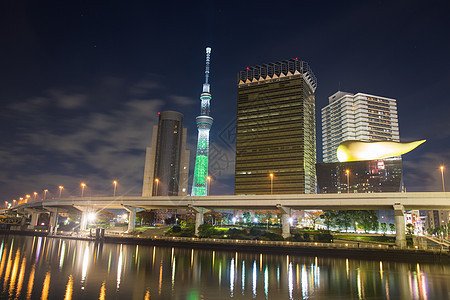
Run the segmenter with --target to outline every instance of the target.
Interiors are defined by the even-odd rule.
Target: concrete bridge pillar
[[[91,208],[92,207],[80,206],[73,206],[82,212],[82,214],[80,224],[80,231],[84,231],[87,229],[88,221],[88,215],[91,213],[95,213],[95,209]]]
[[[282,234],[283,238],[287,238],[291,236],[290,231],[290,223],[289,221],[291,213],[291,209],[287,207],[279,205],[277,205],[277,207],[280,211],[282,214]]]
[[[396,246],[397,246],[401,248],[405,248],[406,246],[406,236],[405,227],[404,206],[399,203],[397,203],[393,205],[394,211],[396,230]]]
[[[195,235],[198,236],[199,234],[199,226],[203,224],[204,223],[203,216],[206,211],[208,211],[204,208],[200,207],[190,207],[191,209],[195,211],[196,216],[195,225]]]
[[[59,213],[58,208],[54,207],[46,207],[44,208],[50,211],[49,234],[55,234],[56,236],[58,220]]]
[[[135,231],[135,227],[136,213],[140,211],[143,211],[144,209],[136,207],[126,206],[124,206],[125,210],[127,210],[128,213],[129,211],[129,216],[128,220],[129,220],[128,224],[128,228],[127,233],[131,233]]]
[[[35,229],[38,224],[38,219],[41,212],[42,214],[42,211],[34,209],[30,209],[28,208],[24,210],[29,214],[31,214],[31,222],[29,226],[28,225],[28,229]]]

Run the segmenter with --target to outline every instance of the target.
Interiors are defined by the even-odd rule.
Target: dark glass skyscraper
[[[183,114],[173,111],[164,111],[159,113],[158,126],[153,127],[152,147],[147,149],[144,175],[143,192],[143,196],[156,196],[187,195],[187,187],[189,160],[189,151],[185,150],[187,131],[183,126]]]
[[[316,161],[315,110],[315,92],[317,85],[316,79],[310,67],[306,62],[295,59],[282,61],[248,68],[238,74],[237,132],[236,145],[235,194],[279,194],[316,193],[316,186],[315,165]]]

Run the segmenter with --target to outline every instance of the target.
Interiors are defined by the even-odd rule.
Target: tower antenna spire
[[[212,48],[208,47],[206,49],[206,59],[205,76],[205,83],[208,84],[209,76],[210,60],[211,49]]]

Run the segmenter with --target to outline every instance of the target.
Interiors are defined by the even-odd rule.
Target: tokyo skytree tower
[[[198,140],[195,164],[194,176],[191,196],[207,196],[208,192],[208,187],[207,183],[208,171],[209,141],[209,135],[210,129],[213,123],[213,118],[209,116],[210,112],[210,101],[212,97],[210,93],[210,84],[208,84],[211,48],[207,46],[206,53],[205,82],[203,85],[202,95],[200,95],[201,105],[201,114],[196,119],[198,130]]]

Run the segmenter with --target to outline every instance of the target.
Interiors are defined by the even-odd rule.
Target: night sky
[[[200,112],[199,98],[204,78],[205,47],[212,46],[211,67],[211,114],[215,122],[211,131],[211,157],[210,168],[213,180],[210,194],[234,194],[234,135],[237,94],[236,78],[239,71],[247,67],[296,57],[309,63],[318,80],[316,95],[316,110],[318,162],[322,162],[320,110],[328,103],[328,97],[338,90],[369,93],[397,99],[401,142],[427,138],[426,143],[404,157],[404,179],[407,191],[442,191],[439,167],[443,163],[450,170],[450,116],[449,112],[450,62],[450,11],[446,1],[142,1],[28,1],[6,0],[0,3],[0,135],[0,200],[9,201],[37,191],[42,198],[43,189],[49,189],[49,197],[57,197],[59,184],[65,186],[63,196],[81,196],[80,182],[87,183],[86,196],[111,195],[113,190],[112,180],[119,180],[119,195],[137,195],[141,193],[145,150],[151,143],[151,129],[156,123],[158,110],[174,110],[185,115],[184,126],[188,128],[191,175],[194,166],[197,134],[195,118]]]

